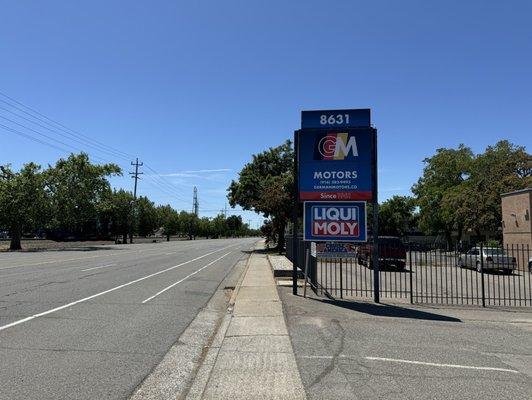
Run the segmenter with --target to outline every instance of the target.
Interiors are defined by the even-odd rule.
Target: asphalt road
[[[89,249],[27,253],[0,253],[0,399],[126,399],[144,378],[158,363],[184,330],[210,298],[238,260],[244,258],[257,239],[229,239],[225,240],[205,240],[149,244],[106,246]]]
[[[290,288],[279,288],[289,332],[308,400],[375,399],[529,399],[532,392],[532,312],[528,309],[512,309],[502,310],[458,307],[450,308],[421,306],[377,305],[373,303],[353,301],[332,301],[315,297],[305,299],[300,296],[292,296]]]

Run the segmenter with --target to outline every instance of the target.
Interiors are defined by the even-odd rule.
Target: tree
[[[127,237],[133,222],[132,208],[134,200],[133,193],[121,189],[120,190],[110,191],[106,193],[101,202],[100,210],[108,216],[105,220],[108,220],[110,225],[110,232],[114,235],[123,237],[123,243],[127,244]]]
[[[77,155],[72,154],[66,159],[60,159],[54,167],[50,167],[46,172],[46,181],[51,194],[54,226],[58,228],[67,230],[84,239],[96,231],[96,224],[98,212],[98,205],[102,199],[111,190],[107,177],[121,174],[121,170],[116,164],[109,164],[99,165],[91,163],[87,154],[81,153]]]
[[[449,245],[453,245],[451,235],[454,229],[461,233],[463,229],[461,221],[457,220],[453,214],[443,207],[443,202],[448,190],[451,190],[466,180],[471,173],[471,168],[473,160],[473,151],[468,147],[461,145],[456,149],[439,148],[435,155],[424,160],[425,165],[423,175],[413,187],[412,191],[416,197],[416,202],[419,207],[419,224],[421,229],[428,233],[435,234],[443,232]]]
[[[277,238],[277,248],[280,253],[284,248],[284,232],[291,213],[293,201],[293,173],[294,153],[290,140],[285,143],[253,156],[251,162],[246,164],[240,172],[238,181],[232,181],[228,189],[228,198],[231,206],[239,205],[245,210],[252,210],[271,218],[273,229]]]
[[[381,235],[398,236],[405,236],[410,230],[416,226],[415,203],[415,199],[407,196],[394,196],[382,203],[379,207],[379,232]]]
[[[142,196],[136,200],[134,209],[135,213],[135,220],[136,230],[140,236],[147,236],[152,234],[158,227],[158,215],[157,210],[153,202],[146,197]]]
[[[9,166],[0,167],[0,225],[6,226],[9,230],[11,238],[10,247],[11,250],[20,250],[22,234],[44,224],[49,210],[49,200],[45,188],[45,181],[39,166],[33,163],[30,163],[23,166],[23,168],[17,173],[12,172]]]
[[[163,229],[163,234],[167,237],[167,241],[169,241],[171,235],[176,235],[179,231],[180,226],[180,222],[179,213],[175,210],[169,205],[159,206],[157,210],[159,222],[159,226]]]
[[[214,234],[211,220],[207,217],[202,217],[198,222],[198,235],[202,236],[208,239],[208,238],[213,236]]]
[[[194,213],[190,213],[182,210],[179,214],[179,232],[187,236],[188,236],[189,240],[194,240],[198,232],[199,224],[199,219]]]
[[[225,234],[228,236],[237,236],[239,231],[240,231],[244,224],[243,225],[242,216],[232,215],[228,217],[227,218],[226,223],[228,232]]]
[[[526,152],[524,147],[514,145],[504,139],[493,146],[488,146],[484,152],[475,156],[471,163],[469,176],[457,186],[448,190],[442,202],[442,211],[455,220],[461,222],[465,228],[471,229],[479,237],[484,232],[499,234],[500,221],[502,220],[501,209],[501,194],[508,192],[532,186],[532,156]]]

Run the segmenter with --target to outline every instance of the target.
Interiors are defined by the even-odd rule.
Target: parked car
[[[480,272],[481,272],[483,266],[484,271],[501,271],[510,274],[517,268],[516,258],[506,254],[504,250],[499,248],[489,247],[482,248],[482,255],[480,247],[473,247],[467,252],[460,255],[457,261],[457,266],[461,268],[473,268]]]
[[[406,263],[406,250],[405,246],[399,238],[395,237],[379,237],[379,250],[378,252],[379,268],[383,269],[390,268],[398,270],[404,270]],[[371,241],[366,244],[362,245],[357,248],[357,260],[360,265],[364,265],[371,269],[373,268],[372,255],[374,247],[373,243]]]
[[[9,232],[6,230],[0,230],[0,239],[9,239]]]

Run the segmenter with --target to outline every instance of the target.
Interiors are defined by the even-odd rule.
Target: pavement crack
[[[331,359],[329,363],[321,373],[311,382],[310,387],[314,386],[321,382],[326,376],[332,372],[336,364],[341,353],[343,352],[345,343],[345,331],[338,320],[334,319],[330,321],[335,329],[339,331],[339,335],[334,335],[339,338],[339,344],[333,354]],[[326,337],[324,340],[327,343]]]

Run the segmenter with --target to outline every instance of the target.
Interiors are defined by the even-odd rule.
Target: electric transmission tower
[[[199,207],[198,194],[197,187],[194,187],[193,192],[193,198],[192,213],[198,216],[199,212]]]

